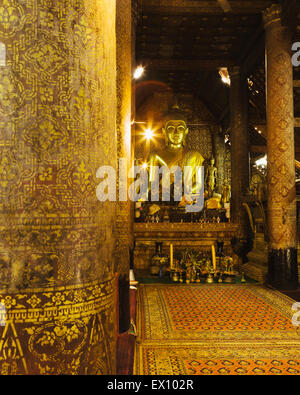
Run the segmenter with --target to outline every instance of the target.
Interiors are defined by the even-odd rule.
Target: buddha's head
[[[165,138],[166,146],[174,148],[180,148],[185,145],[186,137],[188,133],[187,122],[185,117],[179,109],[178,106],[174,106],[164,117],[165,124],[162,130]]]

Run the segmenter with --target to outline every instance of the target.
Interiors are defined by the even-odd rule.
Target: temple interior
[[[300,284],[300,28],[300,2],[295,0],[0,0],[0,375],[300,375]]]

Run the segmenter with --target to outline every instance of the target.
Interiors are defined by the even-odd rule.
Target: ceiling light
[[[138,66],[135,71],[133,76],[135,80],[136,78],[136,80],[140,78],[141,78],[144,73],[145,70],[143,66]]]
[[[230,86],[231,82],[230,77],[228,71],[228,69],[226,68],[222,68],[220,69],[219,70],[219,74],[223,83],[226,85]]]
[[[145,138],[148,140],[152,139],[154,134],[154,132],[151,128],[147,128],[145,131]]]
[[[255,163],[257,167],[259,167],[266,168],[267,166],[267,155],[266,155],[262,158],[258,159]]]

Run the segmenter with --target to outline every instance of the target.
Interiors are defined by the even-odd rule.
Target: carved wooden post
[[[131,0],[117,0],[117,15],[116,19],[117,33],[117,127],[118,149],[118,159],[126,160],[126,168],[124,168],[124,176],[127,177],[129,168],[131,164],[131,107],[132,95],[131,91],[132,85],[132,79],[131,54],[132,50],[131,43],[132,38],[131,33],[132,21]],[[129,285],[130,253],[132,229],[132,223],[133,219],[131,202],[126,197],[126,201],[119,201],[117,206],[116,233],[115,264],[116,270],[119,274],[119,326],[120,332],[128,331],[130,324]]]
[[[266,66],[267,88],[267,116],[268,138],[267,143],[268,165],[268,215],[269,245],[269,257],[268,280],[270,284],[279,289],[296,289],[298,285],[297,251],[296,246],[296,203],[294,147],[294,117],[293,94],[293,75],[291,59],[291,38],[287,27],[283,26],[281,22],[281,6],[273,5],[264,12],[264,18],[266,33]]]
[[[232,186],[231,211],[231,215],[232,221],[240,225],[239,237],[246,237],[248,229],[246,213],[242,206],[242,195],[246,193],[249,186],[249,168],[250,164],[249,159],[249,145],[248,122],[248,117],[247,108],[248,104],[247,89],[247,80],[241,73],[240,67],[236,66],[230,70],[231,84],[230,100],[231,102],[231,182]]]

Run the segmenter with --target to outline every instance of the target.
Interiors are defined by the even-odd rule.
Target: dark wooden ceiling
[[[199,0],[141,0],[141,15],[138,23],[136,49],[138,62],[144,64],[147,68],[147,79],[157,80],[165,83],[176,92],[192,92],[201,96],[218,120],[224,116],[224,103],[228,103],[228,89],[221,83],[217,68],[243,63],[249,52],[259,41],[263,34],[261,11],[271,4],[269,0],[259,0],[243,1],[230,0],[231,11],[225,13],[218,0],[203,1]]]
[[[137,28],[136,47],[137,62],[146,66],[145,81],[157,81],[161,82],[175,93],[192,93],[202,100],[214,116],[223,126],[225,132],[229,124],[229,88],[223,84],[218,71],[220,67],[228,67],[234,65],[240,65],[245,74],[249,79],[249,105],[250,121],[253,125],[265,123],[265,67],[264,63],[265,51],[265,41],[262,17],[262,11],[273,3],[280,3],[284,6],[284,22],[293,29],[293,41],[300,41],[300,0],[294,0],[181,0],[139,0],[140,8],[140,15]],[[300,87],[295,89],[295,116],[300,117]],[[252,144],[263,144],[263,137],[253,128],[251,135]],[[300,80],[300,68],[295,70],[295,79]],[[296,142],[300,145],[298,129],[296,129]],[[144,99],[139,95],[140,100]]]
[[[230,1],[235,12],[225,13],[219,4],[217,0],[204,1],[150,0],[142,0],[142,14],[137,33],[137,53],[143,59],[150,59],[157,62],[161,59],[198,60],[212,61],[210,66],[224,66],[238,60],[244,52],[250,41],[261,25],[261,11],[271,3],[267,0],[237,1]],[[192,8],[187,6],[193,4]]]

